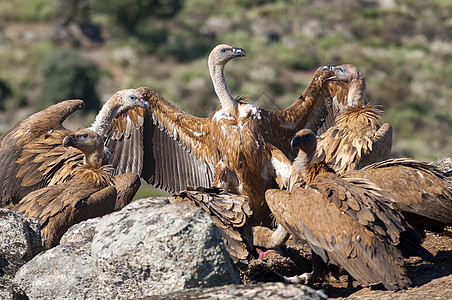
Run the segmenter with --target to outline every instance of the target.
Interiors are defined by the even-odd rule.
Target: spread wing
[[[150,109],[146,111],[141,108],[134,108],[118,116],[107,133],[106,146],[112,153],[112,164],[115,169],[116,174],[135,172],[139,174],[149,183],[170,192],[180,191],[190,186],[210,187],[213,181],[213,166],[219,159],[216,151],[211,147],[210,136],[210,120],[206,118],[200,118],[192,116],[180,110],[149,88],[143,87],[136,89],[142,93],[150,105]]]
[[[372,163],[388,159],[390,156],[392,145],[392,127],[387,123],[380,126],[380,119],[382,112],[374,107],[368,105],[364,107],[356,107],[345,110],[337,120],[337,124],[331,127],[321,135],[318,144],[316,154],[317,159],[326,161],[338,174],[343,174],[350,170],[359,169]]]
[[[189,202],[199,207],[208,214],[219,228],[221,232],[222,238],[226,248],[232,259],[235,263],[240,262],[247,263],[253,243],[253,234],[250,219],[250,215],[252,214],[248,200],[243,196],[232,194],[220,193],[219,189],[206,189],[200,188],[196,190],[184,191],[170,198],[171,203]]]
[[[422,216],[450,225],[452,224],[452,187],[447,175],[429,164],[411,159],[403,158],[391,159],[370,165],[360,170],[354,171],[345,175],[347,177],[359,177],[364,178],[372,182],[391,195],[387,200],[390,205],[400,211]]]
[[[267,202],[278,221],[292,234],[296,237],[305,239],[316,253],[326,262],[342,266],[355,278],[362,282],[377,282],[382,281],[387,289],[396,289],[406,287],[409,283],[403,264],[402,252],[416,254],[423,249],[419,246],[420,238],[413,229],[406,224],[397,213],[386,208],[378,202],[378,192],[371,184],[364,182],[357,182],[351,183],[338,179],[332,174],[326,173],[318,176],[309,188],[299,187],[290,191],[268,190],[266,194]]]
[[[268,118],[271,125],[264,129],[269,132],[266,135],[266,141],[281,149],[284,153],[288,153],[290,148],[289,142],[296,132],[303,128],[309,128],[315,132],[321,127],[327,116],[328,112],[327,107],[331,100],[327,79],[335,74],[326,67],[320,67],[315,72],[310,82],[297,101],[287,108],[279,111],[267,111],[263,118]]]
[[[43,186],[46,181],[46,176],[43,172],[52,161],[66,150],[61,145],[63,138],[70,132],[61,125],[65,119],[76,110],[81,109],[84,105],[83,100],[67,100],[54,105],[34,114],[12,128],[0,138],[0,176],[1,205],[6,205],[17,202],[31,191]]]
[[[114,210],[116,199],[116,189],[112,186],[100,190],[96,187],[85,182],[74,179],[70,181],[62,184],[49,186],[32,192],[25,197],[16,205],[11,209],[28,217],[38,219],[41,225],[41,233],[45,247],[50,248],[58,244],[61,237],[67,230],[71,226],[82,221],[107,214]]]

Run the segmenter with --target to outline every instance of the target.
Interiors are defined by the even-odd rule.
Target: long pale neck
[[[238,102],[234,99],[231,93],[228,88],[224,74],[224,65],[214,65],[209,67],[209,69],[212,80],[216,94],[219,99],[223,109],[224,109],[231,114],[235,115],[238,106]]]
[[[366,86],[365,81],[364,79],[354,79],[350,82],[349,86],[348,99],[348,105],[349,107],[353,107],[359,104],[366,105],[365,94],[365,90]]]
[[[103,105],[102,109],[99,112],[91,126],[90,129],[97,133],[101,136],[104,137],[118,111],[119,108],[116,106],[108,105],[108,103],[104,105]]]

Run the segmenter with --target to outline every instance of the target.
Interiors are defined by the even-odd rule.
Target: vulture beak
[[[291,148],[299,147],[302,143],[303,139],[303,136],[296,135],[292,138],[291,143]]]
[[[239,57],[243,56],[246,57],[246,53],[244,49],[240,48],[232,48],[232,51],[235,56]]]
[[[67,147],[75,145],[75,135],[70,135],[66,136],[63,140],[62,146]]]
[[[333,65],[324,65],[321,69],[321,71],[326,71],[324,70],[333,71],[335,67],[334,65]]]

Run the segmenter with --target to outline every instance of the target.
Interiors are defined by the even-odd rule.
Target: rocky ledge
[[[3,271],[7,270],[9,274],[0,281],[1,297],[5,299],[83,299],[127,299],[131,298],[154,299],[206,299],[222,295],[226,299],[325,299],[324,295],[302,285],[287,285],[280,283],[266,283],[255,285],[241,285],[239,272],[230,259],[223,245],[220,232],[208,215],[199,209],[187,203],[177,204],[169,204],[166,198],[149,198],[133,202],[121,210],[100,218],[91,219],[73,226],[62,238],[59,245],[36,255],[42,249],[36,247],[37,224],[5,209],[3,214],[11,217],[7,220],[2,216],[2,222],[11,223],[11,218],[17,221],[16,227],[24,227],[22,241],[16,242],[10,237],[9,249],[1,253],[0,259],[20,257],[20,261],[12,268],[1,267]],[[20,252],[13,248],[25,246],[29,250]],[[20,236],[19,232],[9,235]]]

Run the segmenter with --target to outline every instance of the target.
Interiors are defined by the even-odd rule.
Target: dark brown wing
[[[253,240],[253,234],[250,220],[251,210],[248,200],[243,196],[232,194],[220,193],[219,189],[206,189],[200,188],[196,190],[184,191],[170,198],[170,202],[174,203],[185,202],[189,202],[199,207],[208,214],[219,228],[221,232],[223,241],[228,252],[231,258],[235,263],[239,262],[246,263],[248,260],[250,251],[252,250]]]
[[[61,237],[71,226],[82,221],[107,214],[114,210],[116,199],[116,189],[112,186],[100,190],[96,187],[89,183],[74,179],[70,181],[62,184],[49,186],[35,191],[29,194],[20,201],[16,206],[11,208],[15,211],[21,213],[30,218],[34,218],[38,219],[41,225],[41,234],[43,238],[43,243],[46,248],[50,248],[58,244]]]
[[[382,111],[372,106],[368,105],[364,107],[360,106],[347,109],[337,118],[337,123],[321,135],[317,145],[316,158],[321,161],[324,160],[339,174],[343,174],[350,170],[359,169],[372,163],[388,159],[390,156],[392,145],[392,127],[387,123],[380,125]]]
[[[420,246],[420,238],[416,233],[396,212],[386,208],[378,202],[378,192],[371,184],[362,182],[359,186],[336,178],[335,174],[325,173],[318,176],[310,188],[298,187],[290,191],[268,190],[266,194],[267,202],[276,218],[291,234],[308,242],[315,253],[322,257],[325,262],[342,266],[356,279],[362,282],[372,283],[382,281],[386,288],[391,289],[405,288],[409,283],[403,264],[402,252],[415,255],[424,254],[425,250]]]
[[[138,190],[141,184],[140,177],[135,173],[128,173],[124,174],[116,175],[114,178],[115,187],[117,191],[117,197],[115,206],[115,210],[118,210],[130,203]]]
[[[71,114],[75,111],[82,108],[84,104],[82,100],[67,100],[54,105],[34,114],[9,130],[5,135],[0,138],[0,170],[0,182],[1,200],[0,205],[4,206],[13,203],[17,203],[19,200],[30,192],[44,185],[46,179],[43,173],[43,167],[51,161],[56,156],[60,156],[64,149],[61,145],[62,139],[70,132],[62,126],[62,122]]]
[[[112,153],[112,164],[117,175],[129,172],[135,172],[139,174],[149,183],[168,192],[176,192],[191,186],[211,187],[213,180],[213,169],[212,165],[218,161],[218,154],[213,150],[209,139],[210,131],[210,120],[192,116],[180,110],[149,88],[142,87],[137,89],[143,94],[150,106],[149,111],[145,111],[141,108],[132,109],[117,117],[107,134],[106,141],[106,146]]]
[[[310,82],[297,101],[287,108],[279,111],[262,111],[263,117],[269,119],[270,124],[267,128],[263,128],[266,132],[266,141],[274,145],[283,151],[283,153],[289,153],[290,147],[290,140],[296,132],[303,128],[308,128],[316,132],[322,125],[328,113],[327,107],[331,100],[327,78],[335,74],[326,67],[320,67],[315,72]]]
[[[360,170],[348,173],[343,177],[357,177],[364,178],[374,183],[391,196],[388,203],[397,210],[406,213],[423,216],[436,221],[442,222],[446,225],[452,225],[452,189],[447,175],[429,164],[411,159],[403,158],[391,159],[370,165]]]

